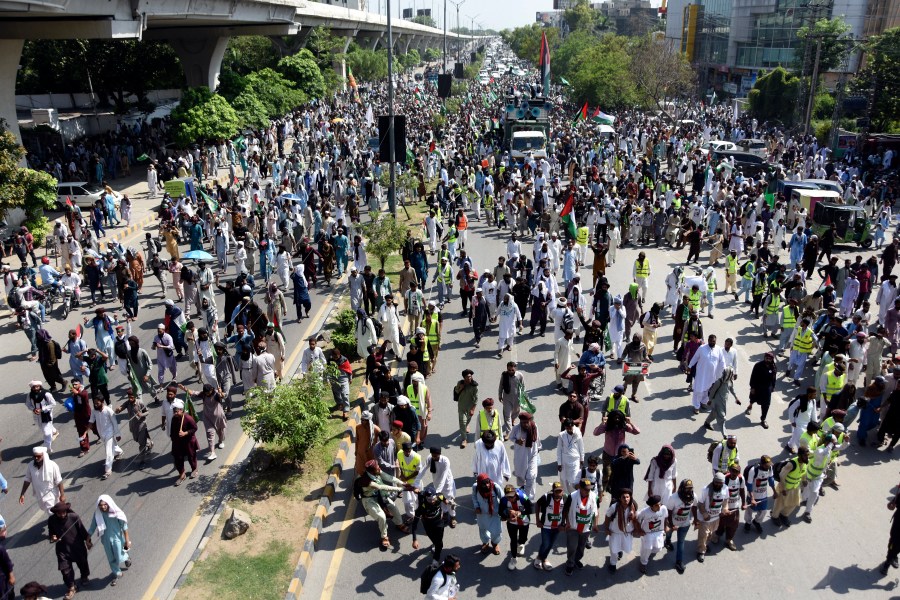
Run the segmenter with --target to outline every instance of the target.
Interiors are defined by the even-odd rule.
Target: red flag
[[[66,205],[70,207],[74,205],[73,204],[70,196],[67,196],[66,199]]]

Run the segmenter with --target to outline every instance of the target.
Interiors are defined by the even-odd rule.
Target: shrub
[[[345,309],[337,314],[335,318],[335,327],[331,335],[331,343],[340,350],[342,354],[352,361],[363,357],[358,357],[356,339],[356,315],[352,309]]]
[[[246,397],[245,414],[241,418],[242,429],[258,443],[271,443],[286,447],[295,462],[302,462],[311,448],[323,441],[329,411],[329,389],[322,376],[308,376],[279,384],[272,390],[260,387],[252,388]]]

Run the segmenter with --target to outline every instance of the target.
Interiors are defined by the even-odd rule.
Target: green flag
[[[406,154],[406,164],[409,165],[413,165],[415,161],[415,156],[413,152],[408,148],[407,147]]]
[[[198,190],[201,197],[205,202],[207,206],[211,212],[217,212],[219,208],[218,202],[213,198],[200,189]]]
[[[149,160],[149,156],[145,153],[143,153],[135,159],[137,163],[138,162],[143,162]]]
[[[775,204],[775,195],[774,193],[766,192],[764,195],[766,204],[771,208],[773,208]]]
[[[196,422],[197,418],[197,413],[195,407],[193,403],[191,394],[186,392],[184,400],[186,414],[189,414]]]

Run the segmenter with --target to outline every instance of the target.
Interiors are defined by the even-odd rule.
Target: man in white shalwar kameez
[[[402,348],[399,341],[400,331],[400,318],[398,310],[394,304],[392,294],[385,296],[385,302],[379,309],[378,317],[383,327],[383,338],[390,343],[395,356],[399,358],[403,356]]]
[[[572,366],[573,358],[573,335],[571,330],[563,331],[563,337],[557,339],[555,343],[554,362],[554,366],[556,378],[556,384],[557,388],[564,388],[561,376],[564,372]]]
[[[569,494],[577,489],[584,463],[584,444],[580,429],[567,419],[564,423],[564,430],[559,433],[557,444],[557,469],[565,493]]]
[[[511,475],[511,469],[506,448],[502,443],[497,443],[497,435],[492,431],[485,431],[480,439],[476,441],[472,465],[472,472],[476,476],[481,473],[486,473],[492,481],[499,483],[507,481]]]
[[[451,524],[455,525],[456,517],[456,506],[454,501],[456,494],[456,487],[449,460],[447,457],[442,456],[440,447],[431,447],[429,456],[424,459],[422,469],[413,487],[421,490],[426,476],[431,474],[433,487],[438,494],[443,494],[447,502],[442,504],[445,515],[449,514]]]
[[[65,502],[65,492],[60,470],[57,464],[47,456],[48,451],[47,447],[34,447],[33,452],[33,462],[28,464],[24,478],[23,485],[19,499],[19,504],[24,504],[25,498],[25,493],[29,487],[33,487],[33,494],[41,508],[49,514],[52,507],[58,502]]]
[[[889,279],[885,280],[881,285],[876,296],[876,302],[879,306],[879,323],[885,323],[887,315],[887,311],[893,307],[894,303],[898,296],[898,289],[896,283],[896,275],[891,275]]]
[[[35,423],[42,435],[44,446],[50,451],[53,440],[58,436],[58,432],[54,426],[53,421],[53,409],[57,404],[50,391],[44,390],[40,381],[34,380],[29,383],[30,391],[26,398],[26,406],[33,414]]]
[[[716,345],[716,335],[709,335],[708,343],[699,347],[689,363],[689,368],[696,367],[696,373],[693,380],[693,387],[692,404],[694,414],[698,414],[701,405],[708,402],[708,391],[711,386],[722,374],[725,368],[725,358],[722,349]]]
[[[512,428],[509,439],[514,445],[513,472],[517,480],[517,486],[521,488],[529,498],[535,498],[535,483],[538,471],[539,453],[541,445],[537,427],[531,414],[525,411],[520,411],[519,416],[520,422]]]
[[[104,446],[105,454],[104,472],[102,479],[106,479],[111,475],[113,462],[124,452],[116,443],[122,438],[115,413],[111,407],[105,404],[103,398],[98,396],[93,399],[93,410],[88,423],[94,423]]]
[[[502,358],[502,354],[504,350],[510,350],[515,343],[515,336],[517,328],[521,326],[522,316],[518,307],[512,300],[511,294],[506,294],[503,300],[498,307],[498,358]],[[475,472],[477,473],[486,472],[484,470]],[[491,477],[492,481],[499,481],[492,477]]]
[[[609,335],[613,353],[613,358],[617,358],[621,362],[624,349],[624,336],[626,313],[621,296],[616,296],[613,301],[613,305],[609,308],[610,320],[608,326]]]

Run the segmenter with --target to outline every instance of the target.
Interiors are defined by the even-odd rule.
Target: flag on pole
[[[560,216],[571,238],[576,238],[577,228],[573,206],[574,208],[574,190],[570,189],[569,195],[561,212]]]
[[[604,113],[598,107],[592,116],[592,121],[596,123],[604,124],[609,125],[613,125],[615,121],[615,117]]]
[[[588,114],[588,104],[586,101],[584,105],[580,110],[579,109],[573,117],[571,124],[573,126],[577,125],[579,122],[587,120]]]
[[[366,112],[366,117],[365,115],[366,122],[369,127],[373,126],[374,122],[374,118],[373,109],[371,105],[369,105]]]
[[[549,93],[550,79],[550,54],[549,47],[546,35],[546,32],[542,32],[540,51],[539,64],[543,92],[545,95]]]
[[[348,67],[348,83],[352,91],[354,99],[357,103],[361,103],[358,91],[358,87],[357,82],[352,72],[352,68]]]
[[[185,392],[184,404],[185,406],[185,413],[190,415],[196,422],[197,419],[197,413],[195,407],[193,403],[191,393]]]
[[[219,207],[218,202],[213,198],[200,189],[198,190],[201,197],[203,199],[210,211],[214,213],[218,211]]]

